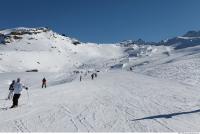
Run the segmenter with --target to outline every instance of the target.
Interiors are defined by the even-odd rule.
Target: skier
[[[94,73],[92,73],[91,78],[93,81],[94,77]]]
[[[12,99],[13,95],[14,88],[15,80],[13,80],[9,87],[9,91],[10,91],[8,95],[8,99],[7,97],[8,100]]]
[[[47,79],[43,78],[42,83],[42,88],[45,87],[46,89],[46,80]]]
[[[82,80],[82,75],[80,75],[80,83]]]
[[[97,78],[97,73],[94,73],[95,78]]]
[[[13,105],[9,108],[13,108],[18,106],[18,101],[20,97],[22,90],[24,89],[28,90],[28,87],[25,87],[20,81],[20,77],[19,79],[18,77],[17,82],[15,82],[14,87],[14,92],[13,101]]]

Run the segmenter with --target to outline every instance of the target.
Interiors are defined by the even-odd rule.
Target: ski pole
[[[27,91],[28,102],[29,104],[30,99],[28,90],[25,91]]]

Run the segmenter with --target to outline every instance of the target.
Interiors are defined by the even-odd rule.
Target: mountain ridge
[[[144,45],[167,45],[165,46],[173,45],[178,43],[184,45],[184,47],[180,47],[180,45],[176,46],[177,49],[184,48],[188,46],[193,46],[197,45],[200,41],[200,40],[198,40],[200,37],[200,31],[190,30],[181,36],[173,37],[169,39],[156,42],[152,42],[146,41],[140,38],[136,40],[124,40],[120,42],[112,43],[104,43],[107,44],[119,44],[124,46],[133,45],[131,44]],[[38,33],[51,31],[65,37],[69,37],[65,35],[67,34],[60,34],[47,27],[40,27],[32,28],[22,27],[18,27],[16,28],[0,30],[0,43],[5,44],[10,43],[8,38],[11,36],[16,39],[20,39],[19,35],[28,34],[38,34]],[[70,37],[68,38],[74,39],[74,45],[81,44],[81,42],[74,38]],[[185,41],[188,40],[192,40],[190,39],[194,40],[192,43],[192,45],[188,45],[189,41]],[[99,44],[97,43],[92,43],[95,44]],[[102,44],[104,44],[103,42]],[[193,43],[194,42],[196,43]]]

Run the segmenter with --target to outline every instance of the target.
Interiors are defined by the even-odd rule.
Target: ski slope
[[[0,31],[0,63],[0,132],[186,132],[193,132],[200,131],[200,85],[200,47],[198,45],[176,49],[172,46],[157,45],[119,44],[106,44],[84,43],[68,37],[60,35],[46,28],[22,28],[24,27]],[[14,109],[8,109],[12,104],[12,100],[5,100],[8,94],[8,87],[12,80],[20,77],[23,83],[30,88],[28,91],[23,91],[19,101],[19,107]],[[41,82],[44,77],[46,78],[48,87],[44,89],[41,88]],[[90,75],[98,70],[99,71],[97,79],[91,80]],[[39,72],[25,72],[36,68]],[[78,81],[81,74],[83,78],[83,82]],[[189,40],[193,37],[188,38],[184,35],[184,40]]]
[[[127,64],[130,66],[135,66],[134,68],[134,72],[136,72],[151,76],[158,78],[174,80],[182,83],[191,85],[195,86],[199,86],[200,80],[200,47],[196,45],[196,47],[187,48],[180,50],[174,50],[170,52],[170,56],[162,55],[164,54],[154,56],[152,57],[146,57],[132,60]]]
[[[29,92],[30,98],[26,95],[26,91],[24,91],[20,100],[21,106],[15,109],[3,110],[0,111],[0,131],[3,132],[167,132],[200,131],[199,124],[200,116],[200,99],[198,95],[200,91],[200,89],[169,80],[164,80],[130,72],[116,70],[105,73],[100,73],[98,78],[92,81],[88,76],[81,83],[77,79],[70,83],[66,83],[54,86],[51,86],[46,89],[37,88],[30,88]],[[38,80],[37,76],[29,75],[33,79]],[[9,100],[4,106],[11,106]],[[52,77],[49,81],[53,81]],[[28,83],[34,87],[32,83]],[[3,91],[4,93],[8,91]]]

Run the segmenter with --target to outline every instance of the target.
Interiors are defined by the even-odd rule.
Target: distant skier
[[[93,81],[94,77],[94,73],[92,73],[91,78]]]
[[[94,73],[95,78],[97,78],[97,73]]]
[[[13,80],[9,87],[9,91],[10,91],[8,95],[8,99],[7,97],[8,100],[12,99],[13,95],[14,89],[15,80]]]
[[[13,108],[18,106],[18,101],[20,97],[22,90],[24,89],[28,90],[28,87],[25,87],[20,81],[20,77],[19,79],[18,77],[17,82],[15,82],[14,87],[14,92],[13,101],[13,105],[9,108]]]
[[[44,77],[42,80],[42,88],[45,87],[46,89],[46,79]]]
[[[80,83],[82,80],[82,75],[80,75]]]

